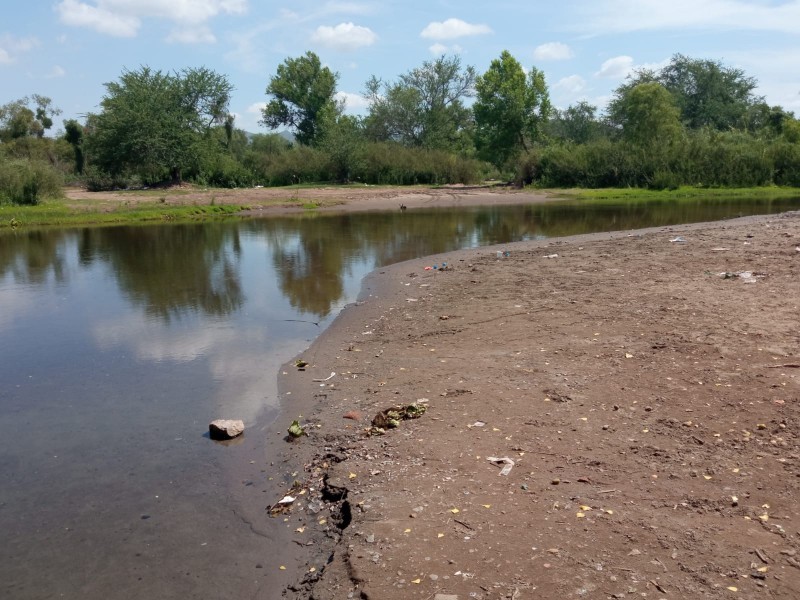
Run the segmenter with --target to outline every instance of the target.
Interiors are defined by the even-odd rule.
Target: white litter
[[[499,474],[501,476],[507,476],[511,471],[515,463],[511,458],[507,457],[497,458],[499,457],[487,457],[487,460],[497,465],[504,465],[502,469]]]

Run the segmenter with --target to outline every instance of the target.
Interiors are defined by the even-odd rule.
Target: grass
[[[668,200],[687,199],[691,200],[749,198],[761,200],[767,199],[790,198],[800,197],[800,188],[770,186],[766,187],[734,188],[717,188],[682,186],[674,190],[652,190],[636,188],[573,189],[565,190],[545,190],[553,196],[583,201],[632,200]]]
[[[112,210],[78,210],[58,201],[49,201],[36,206],[24,206],[0,205],[0,227],[94,225],[153,222],[181,222],[233,216],[249,207],[238,205],[190,205],[174,206],[144,203],[128,206],[122,205]]]

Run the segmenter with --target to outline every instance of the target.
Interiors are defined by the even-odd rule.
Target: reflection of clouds
[[[31,292],[29,288],[18,286],[7,288],[0,288],[0,323],[0,331],[8,328],[10,324],[36,310],[41,310],[42,306],[38,306],[34,300],[35,294]]]
[[[106,350],[119,346],[130,348],[138,359],[144,361],[185,363],[200,359],[208,362],[210,372],[216,382],[210,404],[220,415],[229,418],[241,418],[250,426],[264,408],[274,408],[278,405],[276,374],[281,363],[285,361],[287,348],[296,345],[291,341],[278,345],[267,340],[268,330],[267,325],[243,331],[234,324],[222,320],[208,322],[204,325],[188,327],[179,325],[167,327],[159,319],[147,319],[144,315],[132,314],[121,321],[117,319],[112,322],[99,322],[92,329],[93,337],[100,348]],[[302,348],[302,340],[297,340],[298,348]]]
[[[147,319],[142,315],[130,314],[121,323],[118,319],[111,323],[96,323],[93,328],[93,337],[101,348],[108,349],[114,346],[125,345],[132,347],[136,355],[140,360],[188,362],[207,355],[211,347],[228,345],[236,336],[236,332],[230,328],[209,326],[175,331],[179,327],[169,328],[157,320]]]

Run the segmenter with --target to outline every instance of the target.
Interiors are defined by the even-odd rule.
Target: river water
[[[201,224],[6,232],[0,235],[0,520],[0,597],[14,599],[73,598],[279,598],[279,554],[264,507],[275,500],[263,493],[272,468],[259,433],[278,416],[277,378],[278,366],[305,348],[358,293],[363,276],[378,266],[456,249],[563,235],[722,219],[747,214],[771,213],[800,208],[798,201],[629,202],[582,207],[568,203],[353,214],[315,214]],[[207,424],[215,418],[243,418],[249,429],[239,442],[223,446],[208,439]]]

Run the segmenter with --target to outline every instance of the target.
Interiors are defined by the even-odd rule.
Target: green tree
[[[610,121],[619,127],[619,115],[626,112],[627,95],[637,86],[644,83],[659,82],[670,92],[679,111],[681,121],[688,129],[698,129],[706,127],[717,130],[744,129],[748,127],[748,118],[754,105],[764,101],[753,93],[758,84],[755,79],[746,75],[742,70],[728,67],[717,61],[691,58],[677,53],[667,66],[657,71],[644,69],[636,72],[616,90],[608,110]]]
[[[74,119],[64,121],[65,132],[64,139],[73,147],[75,158],[75,173],[82,174],[84,165],[83,144],[83,127]]]
[[[783,137],[789,142],[795,144],[800,144],[800,120],[792,118],[783,123],[782,133]],[[800,179],[800,175],[799,173],[798,179]]]
[[[48,97],[37,94],[19,99],[0,106],[0,141],[6,143],[13,140],[25,137],[35,137],[40,138],[44,136],[45,131],[51,128],[53,124],[53,117],[61,114],[61,110],[52,105],[52,100]]]
[[[750,107],[761,99],[753,94],[758,82],[740,69],[728,67],[717,61],[691,58],[677,53],[659,75],[659,81],[673,94],[683,122],[690,129],[708,127],[719,130],[745,127],[745,118]]]
[[[101,103],[102,111],[88,120],[87,150],[93,163],[113,176],[133,170],[148,182],[161,181],[168,175],[175,184],[181,183],[184,170],[195,164],[201,148],[208,143],[209,133],[215,124],[221,124],[227,116],[227,109],[233,87],[224,76],[206,68],[190,69],[169,73],[154,70],[145,66],[133,71],[125,70],[117,81],[104,84],[107,92]]]
[[[369,113],[365,125],[367,136],[374,141],[395,141],[407,146],[456,151],[466,151],[469,147],[469,139],[472,128],[471,111],[464,104],[465,99],[473,96],[476,77],[475,67],[468,66],[463,69],[459,58],[442,56],[402,75],[393,83],[384,82],[374,76],[366,83],[366,95],[370,102]]]
[[[355,116],[343,114],[343,103],[332,103],[320,114],[320,132],[318,146],[328,156],[335,178],[339,181],[345,183],[350,181],[354,173],[361,165],[365,146],[361,119]]]
[[[662,84],[655,82],[650,82],[637,85],[629,93],[625,108],[625,112],[621,115],[624,138],[635,145],[642,147],[662,146],[674,143],[679,137],[682,131],[679,111],[672,96]]]
[[[550,136],[569,142],[580,144],[584,144],[604,136],[604,127],[597,117],[597,107],[585,101],[581,101],[562,110],[554,110],[548,128],[548,132]]]
[[[476,126],[476,146],[483,157],[500,167],[521,151],[528,152],[534,142],[540,140],[551,109],[548,91],[543,73],[535,68],[531,69],[527,76],[519,62],[507,51],[503,51],[499,59],[493,60],[488,70],[476,80],[477,99],[473,107]]]
[[[309,50],[304,56],[286,59],[277,69],[277,74],[271,78],[266,90],[267,95],[272,97],[263,111],[262,124],[273,130],[281,126],[294,128],[297,141],[305,145],[313,145],[317,140],[320,113],[334,103],[338,74],[333,72],[327,67],[323,67],[318,56]]]

